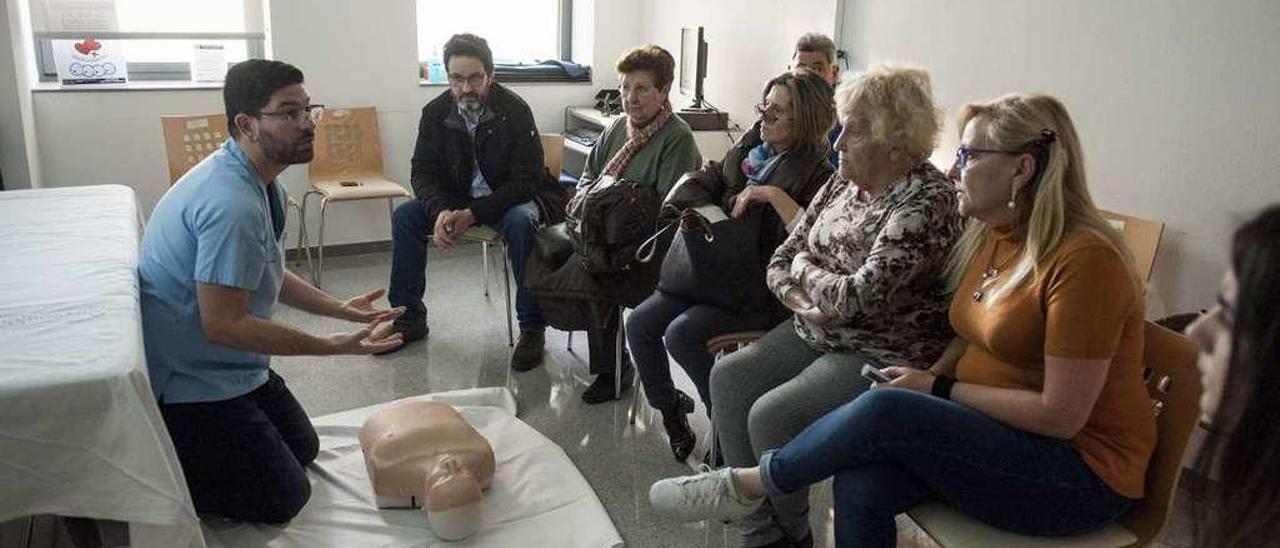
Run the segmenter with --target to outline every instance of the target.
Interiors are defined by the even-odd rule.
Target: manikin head
[[[477,532],[481,525],[480,503],[483,497],[481,483],[469,467],[451,453],[445,453],[440,455],[434,466],[429,469],[424,480],[425,502],[424,506],[432,531],[442,539],[451,541],[466,538]]]

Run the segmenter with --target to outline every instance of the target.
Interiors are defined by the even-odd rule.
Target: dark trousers
[[[729,333],[773,327],[767,314],[736,313],[713,306],[699,304],[658,291],[632,310],[626,326],[627,341],[650,405],[659,410],[669,409],[675,404],[676,393],[670,373],[668,354],[687,372],[694,384],[702,401],[710,407],[710,376],[714,358],[706,349],[706,342],[714,337]]]
[[[408,200],[394,210],[392,225],[393,247],[392,251],[393,259],[387,300],[393,306],[406,306],[405,312],[398,322],[412,322],[425,320],[427,312],[423,299],[426,280],[427,244],[432,235],[434,219],[429,219],[419,200]],[[545,325],[539,313],[536,301],[525,289],[524,278],[527,260],[532,250],[539,217],[538,209],[532,201],[509,208],[494,229],[501,234],[506,245],[516,284],[516,313],[521,331],[543,331]]]
[[[160,410],[172,439],[197,512],[214,514],[246,522],[283,523],[293,518],[310,498],[311,487],[303,468],[317,457],[319,444],[317,435],[304,411],[278,375],[271,370],[267,383],[249,393],[229,400],[195,403],[161,404]]]
[[[606,306],[610,309],[607,314],[607,321],[603,327],[589,327],[587,331],[588,339],[589,363],[589,371],[593,374],[612,375],[615,371],[617,339],[619,335],[619,325],[621,321],[621,306],[599,304],[593,306]],[[630,357],[625,343],[622,348],[623,368],[629,367]]]

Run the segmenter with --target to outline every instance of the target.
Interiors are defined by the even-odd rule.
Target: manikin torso
[[[426,508],[430,525],[437,536],[448,541],[472,535],[480,526],[479,504],[494,475],[495,463],[493,451],[488,441],[466,422],[458,412],[448,405],[433,402],[411,401],[393,405],[370,416],[362,426],[359,437],[369,477],[380,508]]]

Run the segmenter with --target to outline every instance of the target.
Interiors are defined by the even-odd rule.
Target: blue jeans
[[[427,244],[434,230],[434,219],[428,219],[421,203],[416,200],[410,200],[395,208],[392,225],[392,265],[388,299],[392,307],[403,306],[407,309],[398,322],[417,322],[426,320],[427,311],[423,301],[427,255]],[[539,219],[539,212],[535,204],[531,201],[509,208],[494,229],[500,233],[505,241],[516,284],[516,313],[521,331],[542,332],[545,327],[535,300],[525,289],[524,278],[526,263],[532,249]]]
[[[160,410],[173,443],[197,512],[215,514],[228,518],[257,523],[285,523],[297,514],[309,499],[311,486],[303,468],[317,457],[319,445],[318,437],[305,412],[288,389],[284,381],[273,371],[269,371],[267,383],[249,393],[229,400],[196,403],[160,404]]]
[[[787,493],[834,476],[835,535],[838,546],[878,547],[896,544],[894,517],[928,498],[938,498],[968,515],[1000,528],[1028,535],[1055,536],[1078,534],[1100,527],[1121,515],[1133,502],[1115,492],[1096,475],[1067,441],[1046,437],[1009,427],[979,412],[956,403],[909,390],[888,388],[870,391],[824,416],[779,450],[765,453],[760,460],[761,478],[769,495]]]
[[[650,405],[659,410],[668,410],[675,405],[675,388],[671,378],[667,353],[688,373],[704,403],[710,404],[710,376],[714,358],[706,349],[706,342],[714,337],[729,333],[771,327],[769,313],[736,313],[712,306],[694,303],[656,290],[652,295],[633,310],[626,324],[627,342]]]

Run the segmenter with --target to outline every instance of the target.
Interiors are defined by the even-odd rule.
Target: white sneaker
[[[764,499],[748,500],[739,493],[731,474],[731,468],[725,467],[717,470],[696,475],[665,479],[654,483],[651,487],[649,495],[650,504],[657,513],[684,521],[698,521],[709,519],[733,520],[744,517],[759,508]]]

